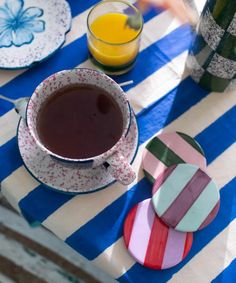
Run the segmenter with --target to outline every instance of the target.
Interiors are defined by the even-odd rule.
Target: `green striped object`
[[[179,157],[175,152],[168,148],[168,146],[161,141],[158,137],[154,137],[152,141],[150,142],[146,148],[159,160],[163,163],[168,167],[174,164],[184,163],[184,160]]]
[[[161,174],[166,168],[176,164],[185,163],[189,163],[197,165],[203,169],[207,168],[206,167],[206,161],[204,153],[200,145],[191,137],[183,133],[179,132],[175,132],[171,133],[165,133],[155,136],[147,145],[143,152],[143,160],[142,165],[144,173],[147,179],[153,184],[160,173]]]
[[[227,89],[235,88],[236,82],[236,4],[235,0],[209,0],[204,7],[193,43],[187,62],[187,66],[191,71],[191,75],[194,80],[207,90],[221,92]]]

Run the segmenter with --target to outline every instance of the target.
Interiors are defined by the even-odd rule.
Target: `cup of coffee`
[[[29,101],[26,112],[26,120],[30,133],[39,147],[53,158],[68,165],[78,166],[81,168],[92,168],[103,165],[116,180],[125,185],[130,184],[135,178],[135,173],[131,166],[121,154],[120,149],[128,132],[131,121],[131,110],[125,94],[118,84],[104,73],[89,69],[79,69],[66,70],[56,73],[45,80],[37,87]]]

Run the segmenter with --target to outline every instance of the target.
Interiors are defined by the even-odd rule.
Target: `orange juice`
[[[95,36],[100,39],[109,43],[116,44],[120,44],[128,42],[135,38],[138,33],[139,32],[126,26],[127,17],[129,17],[127,15],[119,13],[109,13],[100,16],[95,19],[91,25],[91,29]]]
[[[94,37],[89,38],[89,49],[93,57],[100,63],[107,66],[121,66],[133,61],[138,53],[139,45],[139,39],[136,39],[141,31],[132,29],[126,26],[127,15],[120,13],[108,13],[99,16],[90,24],[90,29]]]

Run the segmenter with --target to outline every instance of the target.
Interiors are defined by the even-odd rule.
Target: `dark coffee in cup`
[[[93,157],[102,154],[114,146],[121,137],[123,129],[123,116],[120,107],[114,98],[107,92],[98,86],[83,84],[73,84],[60,89],[49,96],[42,105],[37,116],[37,130],[39,137],[43,145],[52,152],[63,157],[77,159],[83,159]]]

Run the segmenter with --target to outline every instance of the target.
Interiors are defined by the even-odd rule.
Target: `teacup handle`
[[[116,152],[105,161],[110,165],[107,168],[108,172],[119,182],[124,185],[128,185],[132,183],[135,179],[136,178],[136,174],[131,166],[125,158],[126,157],[122,156],[119,152]]]

